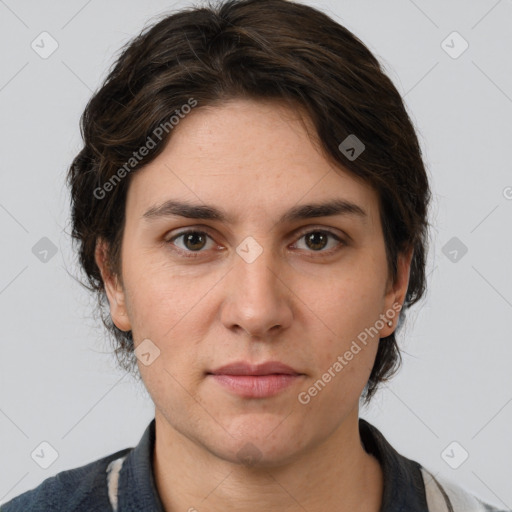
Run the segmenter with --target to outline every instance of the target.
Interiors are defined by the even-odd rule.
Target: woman
[[[375,427],[359,417],[360,398],[368,404],[380,385],[398,369],[400,357],[395,335],[407,310],[424,294],[430,188],[415,132],[399,94],[370,51],[351,32],[313,8],[283,0],[243,0],[177,12],[144,31],[126,47],[99,91],[93,96],[82,117],[84,146],[69,169],[74,237],[78,244],[81,264],[105,314],[103,321],[114,337],[120,365],[141,378],[155,404],[155,416],[135,449],[129,448],[52,478],[3,506],[2,510],[241,511],[496,511],[453,483],[440,481],[418,463],[401,456]]]

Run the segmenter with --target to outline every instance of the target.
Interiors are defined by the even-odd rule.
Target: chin
[[[258,418],[253,415],[249,415],[243,420],[238,418],[235,425],[231,424],[223,433],[215,446],[210,446],[210,450],[217,456],[232,463],[254,468],[267,468],[285,465],[297,458],[304,449],[304,445],[307,440],[307,436],[301,428],[294,429],[292,425],[285,425],[286,421],[285,417],[280,417],[264,415],[268,418]],[[296,440],[300,439],[300,443]]]
[[[281,467],[290,463],[298,457],[297,448],[293,446],[284,446],[281,444],[277,449],[272,446],[268,446],[260,442],[255,443],[248,439],[245,443],[243,442],[238,445],[233,446],[231,450],[227,450],[221,449],[213,451],[216,456],[228,462],[253,470]]]

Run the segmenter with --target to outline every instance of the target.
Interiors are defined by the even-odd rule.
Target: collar
[[[421,467],[418,463],[399,454],[388,442],[379,430],[364,419],[359,418],[359,429],[362,442],[366,451],[377,458],[382,467],[384,479],[383,488],[383,500],[380,512],[428,512],[423,479],[421,472]],[[119,477],[118,512],[123,512],[131,510],[159,512],[166,512],[157,491],[153,469],[153,457],[155,442],[155,418],[147,427],[137,446],[131,450],[124,461]]]
[[[424,483],[420,464],[401,455],[392,447],[379,430],[361,417],[359,423],[360,436],[364,447],[367,452],[376,457],[380,464],[383,472],[383,498],[380,512],[428,512]]]

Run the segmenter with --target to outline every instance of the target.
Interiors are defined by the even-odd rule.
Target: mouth
[[[255,364],[239,361],[221,367],[207,373],[207,376],[225,389],[244,398],[264,398],[276,395],[300,380],[305,375],[289,366],[277,361],[271,361],[260,364]]]

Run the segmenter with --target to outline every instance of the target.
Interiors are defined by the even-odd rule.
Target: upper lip
[[[218,375],[240,375],[257,376],[275,374],[299,375],[301,374],[291,367],[278,361],[270,361],[258,364],[253,364],[242,361],[238,361],[220,367],[207,373]]]

